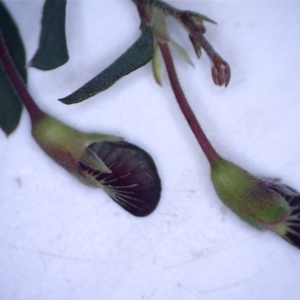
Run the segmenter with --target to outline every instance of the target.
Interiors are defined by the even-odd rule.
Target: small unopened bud
[[[215,84],[220,86],[225,85],[225,87],[227,86],[230,80],[231,73],[230,68],[227,62],[222,59],[219,55],[215,55],[215,56],[212,60],[213,65],[212,68],[212,77]]]

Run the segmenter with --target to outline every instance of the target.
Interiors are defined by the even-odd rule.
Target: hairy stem
[[[219,159],[219,155],[212,146],[201,127],[186,98],[179,82],[176,71],[170,51],[167,43],[162,43],[162,41],[159,45],[163,58],[165,62],[168,75],[173,91],[178,103],[180,108],[186,119],[199,144],[211,165],[217,160]]]
[[[38,120],[45,115],[40,108],[36,104],[31,96],[28,92],[24,82],[18,72],[10,55],[5,43],[3,35],[0,28],[0,63],[3,67],[7,77],[19,98],[25,106],[29,113],[32,121],[33,122]]]

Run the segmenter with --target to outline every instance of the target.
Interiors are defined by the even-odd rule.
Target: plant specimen
[[[115,136],[97,133],[83,133],[65,124],[42,111],[35,102],[27,90],[26,85],[25,52],[22,40],[15,24],[3,4],[0,1],[0,81],[1,85],[0,96],[0,126],[8,135],[12,133],[18,124],[22,108],[21,103],[25,106],[30,116],[32,127],[32,136],[42,149],[56,162],[86,185],[97,188],[101,187],[109,196],[130,213],[136,216],[145,216],[151,213],[156,207],[160,199],[161,187],[160,179],[154,162],[150,155],[140,148]]]
[[[176,19],[186,30],[193,45],[196,55],[200,58],[202,48],[212,61],[212,77],[215,84],[227,86],[230,79],[230,67],[213,48],[204,37],[205,29],[203,21],[215,23],[210,18],[192,11],[186,11],[180,10],[160,0],[133,0],[139,12],[141,20],[141,36],[124,54],[98,75],[69,96],[59,100],[66,104],[73,104],[84,100],[108,88],[117,80],[152,60],[154,77],[158,84],[162,83],[163,64],[164,64],[177,102],[200,146],[208,159],[211,170],[211,181],[220,199],[242,219],[258,229],[269,229],[275,232],[300,249],[300,196],[298,192],[278,181],[257,178],[231,162],[221,157],[213,147],[207,138],[188,103],[180,85],[174,65],[169,45],[173,46],[177,53],[190,63],[189,56],[183,48],[170,38],[166,16],[170,16]]]

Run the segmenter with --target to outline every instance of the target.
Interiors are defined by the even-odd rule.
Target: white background
[[[216,195],[209,178],[209,165],[180,112],[166,78],[162,89],[154,82],[150,63],[122,79],[109,89],[80,104],[69,106],[59,103],[57,99],[66,96],[97,74],[129,47],[139,36],[139,17],[135,6],[130,0],[100,1],[72,1],[67,4],[67,36],[70,58],[67,64],[53,71],[45,72],[29,68],[29,91],[43,110],[81,130],[102,132],[122,136],[129,142],[137,144],[151,154],[157,164],[163,187],[161,201],[153,214],[145,218],[137,218],[129,214],[114,202],[101,190],[95,190],[84,186],[52,161],[40,150],[30,135],[30,122],[27,112],[23,113],[19,128],[7,138],[4,133],[0,133],[0,299],[32,300],[37,299],[50,300],[181,299],[265,299],[300,299],[300,251],[273,233],[257,231],[242,221],[223,205]],[[198,61],[187,36],[174,20],[170,20],[170,30],[173,38],[188,50],[196,67],[191,67],[175,56],[175,61],[181,82],[189,101],[209,138],[220,154],[258,176],[278,178],[300,191],[300,54],[300,3],[295,1],[178,1],[171,3],[179,8],[197,11],[215,20],[219,26],[207,24],[206,37],[231,66],[232,77],[228,88],[214,86],[210,73],[210,63],[205,53]],[[16,20],[25,43],[28,62],[37,49],[43,1],[4,1]]]

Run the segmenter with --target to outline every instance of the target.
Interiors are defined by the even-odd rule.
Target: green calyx
[[[220,199],[241,218],[253,226],[262,229],[271,227],[285,220],[289,214],[289,207],[280,194],[269,188],[266,183],[253,176],[234,164],[224,159],[220,158],[211,166],[211,179],[215,189]]]
[[[89,186],[95,186],[95,182],[89,180],[80,169],[79,162],[81,162],[90,167],[104,173],[110,173],[110,170],[103,162],[88,146],[96,142],[118,141],[121,139],[114,136],[98,134],[96,133],[83,133],[74,129],[54,118],[48,115],[46,115],[36,122],[33,123],[32,130],[32,135],[41,148],[55,161],[79,179]]]

